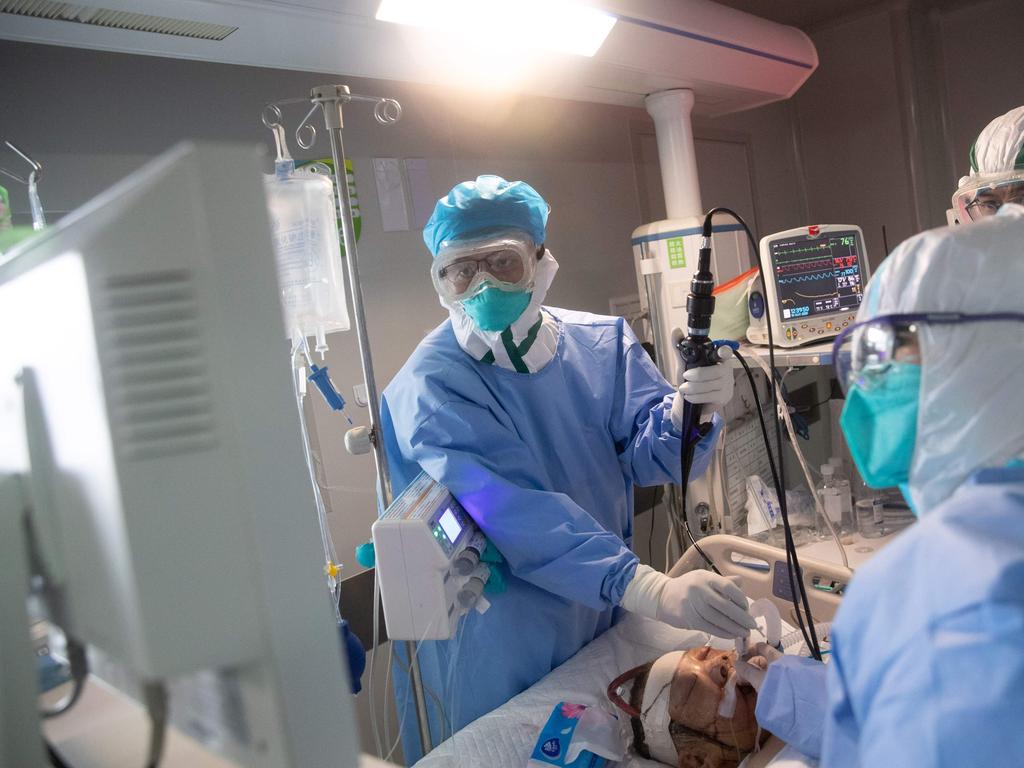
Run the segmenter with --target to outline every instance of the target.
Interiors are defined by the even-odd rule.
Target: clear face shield
[[[1004,203],[1024,204],[1024,170],[1007,173],[990,174],[973,177],[966,177],[966,183],[952,196],[952,203],[960,222],[976,221],[995,214]]]
[[[533,285],[537,264],[537,246],[528,235],[520,230],[498,230],[467,238],[443,243],[431,267],[432,281],[439,296],[448,302],[465,301],[475,296],[488,287],[510,292],[526,291]]]

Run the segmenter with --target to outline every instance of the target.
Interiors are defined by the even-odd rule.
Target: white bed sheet
[[[624,671],[654,659],[669,651],[685,649],[709,643],[709,635],[689,630],[681,630],[629,613],[624,619],[532,686],[505,704],[468,725],[416,763],[416,768],[451,768],[456,767],[525,768],[539,733],[556,703],[562,701],[611,708],[606,696],[607,684]],[[771,761],[770,768],[815,768],[817,763],[788,748]],[[630,752],[619,765],[623,768],[665,768],[662,764],[641,757]],[[716,640],[711,644],[731,650],[733,642]]]

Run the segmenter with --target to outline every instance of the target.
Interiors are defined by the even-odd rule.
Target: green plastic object
[[[335,186],[333,158],[321,158],[314,160],[296,161],[296,171],[303,174],[318,175],[327,175]],[[358,202],[358,197],[355,184],[355,178],[351,160],[345,159],[346,177],[348,181],[350,197],[354,200],[352,207],[352,215],[355,241],[359,241],[361,234],[361,213]],[[336,211],[339,217],[338,222],[342,253],[344,253],[344,240],[341,236],[341,226],[340,211]]]
[[[497,563],[490,566],[490,575],[484,587],[484,593],[492,596],[504,593],[507,589],[507,583],[503,567]]]
[[[490,540],[487,540],[487,544],[483,553],[481,553],[481,561],[487,563],[500,564],[505,562],[503,557]]]
[[[480,556],[481,561],[490,565],[490,575],[484,589],[484,593],[492,596],[504,593],[507,589],[507,582],[505,572],[504,557],[488,538],[484,551]]]
[[[4,253],[23,241],[39,233],[30,226],[17,226],[9,229],[0,230],[0,254]]]
[[[8,190],[4,187],[0,185],[0,231],[12,228],[12,217],[9,194]]]
[[[373,541],[358,544],[355,549],[355,554],[357,562],[365,568],[373,568],[375,565],[375,551]]]

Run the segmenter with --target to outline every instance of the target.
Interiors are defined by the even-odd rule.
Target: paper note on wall
[[[403,182],[401,165],[397,158],[373,158],[373,164],[378,200],[381,212],[382,226],[385,232],[405,231],[409,229],[409,220]]]
[[[424,227],[435,206],[438,194],[432,187],[427,161],[421,158],[409,158],[404,161],[408,180],[413,209],[413,223],[416,228]]]

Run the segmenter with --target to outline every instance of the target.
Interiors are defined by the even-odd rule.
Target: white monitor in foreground
[[[324,580],[316,519],[289,376],[288,357],[257,148],[184,144],[172,149],[38,237],[0,259],[0,500],[8,555],[18,530],[26,511],[40,566],[53,585],[62,629],[79,641],[96,647],[144,680],[171,680],[203,669],[232,675],[249,741],[231,745],[229,758],[243,766],[356,766],[359,752],[343,652]],[[35,662],[12,654],[21,644],[13,617],[23,617],[24,585],[8,573],[0,588],[0,647],[5,671],[0,682],[0,764],[32,766],[42,757],[34,691],[18,690],[31,677],[13,670]]]

